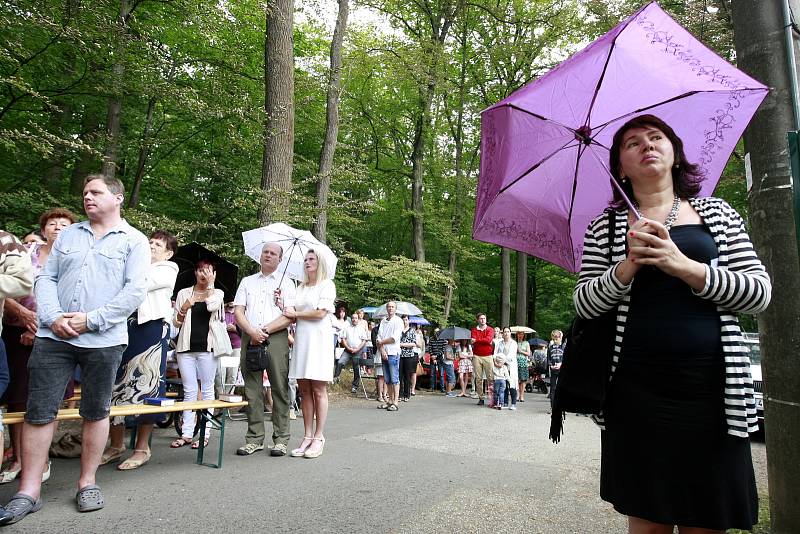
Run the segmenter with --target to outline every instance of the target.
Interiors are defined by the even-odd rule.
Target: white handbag
[[[226,356],[230,355],[233,351],[224,320],[224,313],[221,309],[214,318],[210,321],[209,330],[212,342],[211,345],[215,357]]]

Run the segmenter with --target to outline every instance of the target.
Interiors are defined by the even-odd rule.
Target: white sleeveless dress
[[[294,305],[296,312],[323,309],[329,312],[322,320],[297,320],[293,351],[289,369],[289,378],[300,379],[309,379],[329,382],[333,381],[334,341],[333,316],[336,293],[335,283],[331,280],[326,280],[313,286],[300,285],[297,289],[294,303],[287,302],[287,305]]]

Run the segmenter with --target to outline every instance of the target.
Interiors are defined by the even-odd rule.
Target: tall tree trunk
[[[142,179],[144,174],[147,160],[149,158],[151,145],[151,136],[154,112],[157,101],[156,97],[152,95],[148,102],[145,127],[142,136],[142,140],[136,169],[134,179],[134,183],[131,192],[128,205],[129,208],[135,208],[139,202]]]
[[[800,277],[796,236],[794,224],[790,166],[787,151],[786,132],[793,129],[790,84],[781,7],[782,2],[761,2],[757,0],[736,0],[731,3],[735,42],[739,67],[772,89],[745,133],[745,146],[751,157],[753,184],[749,198],[751,231],[755,246],[773,281],[772,301],[767,310],[758,316],[763,362],[766,443],[768,451],[768,475],[770,502],[771,532],[779,534],[800,532],[800,509],[797,505],[797,497],[800,493],[800,365],[800,336],[793,334],[800,331]],[[800,1],[790,0],[793,13],[800,13]]]
[[[425,140],[430,124],[430,111],[435,90],[435,83],[431,81],[425,90],[420,96],[420,114],[417,118],[415,125],[414,140],[412,152],[412,188],[411,205],[412,227],[412,243],[415,260],[425,262],[424,223],[423,192],[424,178],[424,163],[423,156]]]
[[[327,209],[334,155],[337,143],[339,124],[339,105],[341,89],[342,45],[346,31],[349,13],[349,0],[339,0],[339,8],[330,51],[330,68],[326,107],[326,130],[320,157],[318,176],[316,187],[317,209],[317,215],[316,220],[312,228],[312,232],[321,242],[326,243],[327,233]]]
[[[502,247],[501,252],[501,316],[500,327],[510,326],[510,300],[511,272],[510,249]]]
[[[453,136],[455,147],[455,185],[453,193],[455,200],[454,212],[452,219],[452,227],[453,236],[457,236],[461,222],[463,201],[462,188],[463,166],[463,123],[465,103],[467,56],[467,46],[468,28],[465,24],[461,37],[461,59],[459,85],[459,95],[456,122],[453,131]],[[452,304],[454,289],[453,285],[449,285],[445,292],[444,323],[447,325]],[[451,280],[455,281],[455,274],[457,259],[457,248],[454,244],[450,249],[448,261],[448,270]]]
[[[112,75],[109,81],[111,96],[109,96],[106,124],[106,144],[101,173],[109,177],[115,177],[117,167],[119,143],[120,117],[122,107],[123,85],[123,77],[125,69],[125,53],[127,33],[127,24],[131,9],[131,0],[120,0],[120,9],[117,21],[115,50],[114,55],[114,63],[112,67]]]
[[[260,222],[265,225],[272,222],[286,219],[289,213],[290,194],[292,187],[293,146],[294,140],[293,20],[294,0],[271,0],[267,7],[264,55],[265,101],[264,150],[263,154],[261,186],[269,200],[260,210]]]
[[[523,252],[516,252],[517,261],[516,276],[516,324],[524,326],[528,325],[527,314],[527,255]]]
[[[423,155],[425,144],[431,124],[431,109],[437,86],[439,75],[440,56],[454,19],[463,7],[463,2],[459,1],[452,9],[443,15],[427,12],[431,32],[429,42],[424,44],[427,55],[423,60],[427,62],[425,86],[419,88],[419,102],[418,115],[415,122],[415,128],[411,159],[412,163],[412,243],[415,260],[425,262],[424,223],[423,192],[424,182],[424,160]]]

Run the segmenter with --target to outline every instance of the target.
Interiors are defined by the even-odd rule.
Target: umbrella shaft
[[[629,208],[638,221],[641,217],[638,211],[634,206],[632,202],[629,198],[616,179],[612,176],[610,181],[620,194]]]

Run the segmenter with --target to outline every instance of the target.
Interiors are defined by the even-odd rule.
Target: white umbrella
[[[397,306],[396,315],[422,315],[422,311],[418,307],[411,303],[403,301],[395,301]],[[383,304],[377,309],[373,315],[374,318],[382,318],[387,316],[386,304]]]
[[[516,333],[521,332],[527,334],[535,333],[536,331],[533,329],[526,326],[512,326],[511,325],[510,330],[512,333]]]
[[[292,279],[302,281],[304,276],[303,262],[305,255],[309,249],[313,249],[319,257],[323,259],[327,268],[327,276],[330,280],[334,278],[338,260],[329,247],[321,242],[309,232],[293,228],[283,223],[274,223],[267,226],[242,232],[245,253],[259,264],[261,253],[265,243],[277,243],[283,248],[283,258],[277,269],[284,276],[288,276]]]

